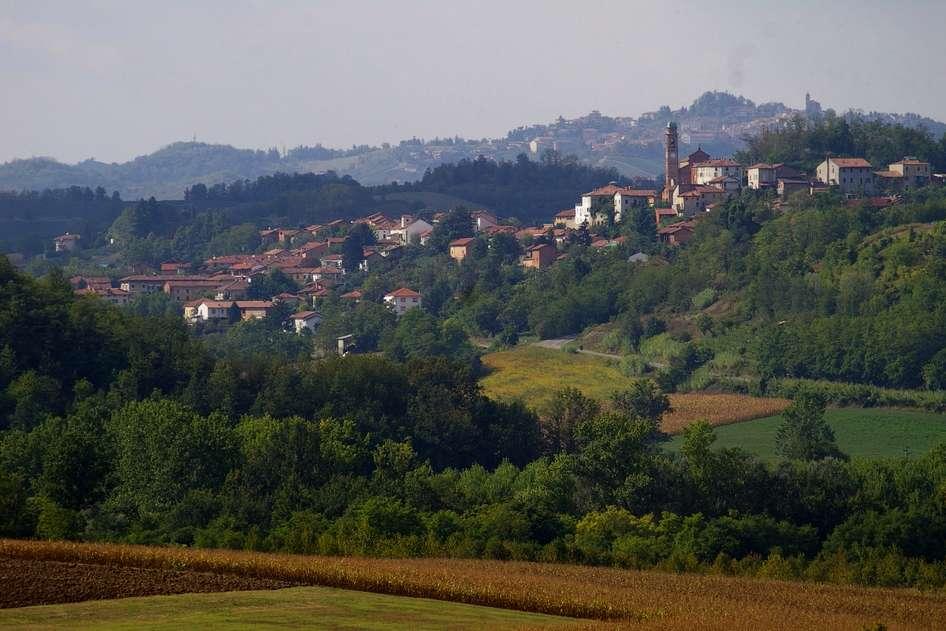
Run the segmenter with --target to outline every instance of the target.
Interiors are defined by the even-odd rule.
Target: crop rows
[[[0,557],[209,572],[407,596],[422,597],[542,613],[613,621],[614,626],[631,625],[635,628],[818,629],[825,628],[858,629],[883,623],[889,628],[937,628],[946,617],[946,595],[908,590],[875,589],[691,575],[683,575],[549,564],[433,559],[381,559],[314,557],[230,551],[95,544],[0,540]]]
[[[762,398],[736,394],[683,393],[670,395],[672,410],[662,418],[661,428],[665,433],[674,434],[679,433],[688,425],[698,420],[704,420],[715,426],[735,423],[778,414],[790,404],[789,400],[777,398]]]

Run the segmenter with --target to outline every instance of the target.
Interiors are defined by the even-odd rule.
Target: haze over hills
[[[70,166],[47,157],[16,160],[0,165],[0,190],[36,190],[74,186],[104,187],[109,191],[117,190],[125,198],[155,197],[161,199],[180,199],[186,187],[198,182],[210,185],[280,172],[334,172],[351,176],[366,185],[418,180],[429,167],[481,155],[493,159],[511,159],[523,152],[535,159],[548,149],[575,155],[593,166],[612,167],[627,177],[653,178],[662,171],[663,127],[670,118],[679,122],[683,152],[700,146],[713,155],[729,155],[742,147],[744,137],[783,123],[797,115],[820,116],[822,107],[812,100],[803,111],[778,103],[757,104],[744,97],[718,92],[706,92],[689,106],[673,110],[668,105],[636,117],[611,117],[594,112],[576,119],[560,118],[552,123],[520,127],[509,132],[505,138],[472,140],[458,137],[425,141],[418,139],[403,140],[397,145],[359,146],[344,150],[302,145],[288,151],[241,149],[226,145],[181,141],[124,163],[105,163],[90,159]],[[866,113],[854,111],[844,114],[927,129],[935,138],[946,133],[946,124],[915,114]]]

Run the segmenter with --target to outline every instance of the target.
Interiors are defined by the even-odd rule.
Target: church
[[[705,210],[705,206],[718,201],[741,188],[745,174],[743,166],[730,159],[714,159],[699,147],[684,160],[679,160],[679,142],[677,125],[673,122],[669,122],[665,131],[665,180],[661,195],[661,201],[672,206],[680,211]]]

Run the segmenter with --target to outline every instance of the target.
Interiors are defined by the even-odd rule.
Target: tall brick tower
[[[669,121],[665,133],[665,184],[662,197],[666,201],[671,201],[674,187],[679,181],[678,133],[676,123]]]

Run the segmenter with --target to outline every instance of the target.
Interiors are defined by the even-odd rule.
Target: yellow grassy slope
[[[530,407],[541,412],[561,388],[568,386],[579,389],[584,395],[606,402],[612,393],[630,386],[636,379],[621,374],[616,361],[600,357],[532,346],[521,346],[510,350],[487,354],[481,359],[491,372],[480,382],[486,395],[498,399],[521,399]],[[669,395],[673,410],[663,418],[662,429],[668,433],[679,433],[687,425],[697,420],[705,420],[715,426],[775,415],[789,404],[788,400],[731,394],[687,393]]]

